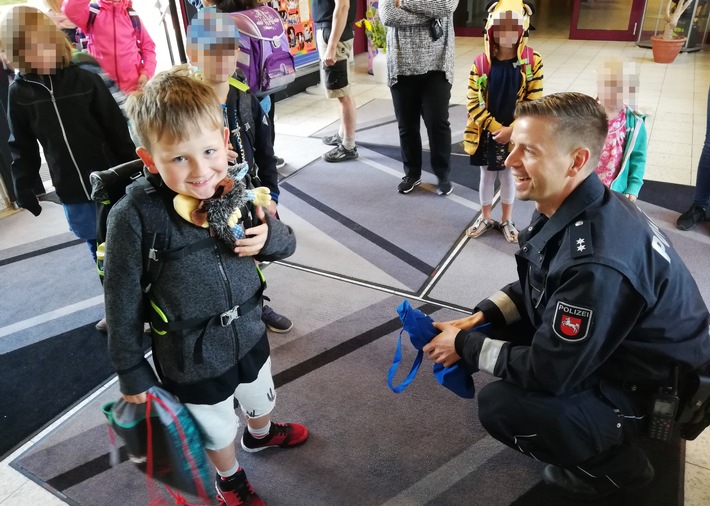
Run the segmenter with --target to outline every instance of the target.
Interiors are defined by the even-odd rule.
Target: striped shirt
[[[400,8],[395,7],[395,0],[379,0],[379,18],[387,28],[387,55],[388,83],[390,87],[396,84],[398,76],[421,75],[431,71],[445,71],[447,81],[453,85],[454,69],[454,54],[455,38],[453,24],[453,13],[458,4],[458,0],[400,0]],[[437,18],[441,20],[443,35],[434,42],[430,29],[431,22]]]

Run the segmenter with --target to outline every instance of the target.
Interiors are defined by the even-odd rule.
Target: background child
[[[65,34],[72,45],[77,44],[77,28],[75,24],[71,22],[61,10],[62,0],[44,0],[45,6],[48,8],[46,13],[54,22]]]
[[[50,18],[36,9],[24,6],[17,6],[8,12],[0,27],[0,37],[10,60],[19,71],[10,89],[8,118],[12,135],[9,144],[13,160],[11,170],[18,204],[38,216],[42,209],[33,189],[40,170],[41,160],[37,142],[42,145],[56,193],[62,203],[70,229],[77,237],[86,240],[94,261],[96,260],[96,207],[90,197],[91,189],[89,174],[93,171],[104,170],[136,158],[135,147],[130,137],[126,121],[112,96],[99,76],[72,63],[72,46]],[[105,320],[96,325],[99,330],[104,330]]]
[[[64,13],[88,38],[88,51],[100,64],[107,73],[118,85],[123,92],[129,93],[135,90],[154,74],[156,66],[155,45],[142,22],[138,23],[139,31],[134,28],[136,21],[128,12],[133,9],[131,0],[96,0],[100,11],[91,17],[90,4],[85,0],[65,0],[63,6]]]
[[[491,214],[496,176],[500,177],[502,212],[502,220],[499,226],[508,242],[517,243],[518,232],[511,218],[515,192],[513,177],[509,168],[505,167],[504,163],[509,151],[508,147],[517,103],[541,98],[543,91],[543,64],[540,54],[527,49],[529,18],[533,10],[522,1],[512,10],[494,10],[489,13],[484,35],[484,53],[476,59],[471,71],[467,96],[468,121],[464,137],[464,148],[471,156],[471,164],[480,167],[479,193],[482,210],[481,215],[466,232],[471,237],[478,237],[498,224],[492,220]],[[475,62],[483,62],[490,68],[487,73]],[[532,58],[527,57],[527,53],[533,53]]]
[[[161,199],[169,214],[169,250],[191,251],[187,255],[162,262],[160,277],[152,283],[149,295],[153,325],[153,354],[161,383],[187,406],[202,431],[208,455],[217,469],[216,491],[223,505],[263,505],[237,462],[234,442],[239,424],[232,398],[236,397],[248,423],[240,445],[252,453],[271,447],[290,447],[304,442],[309,434],[300,424],[272,424],[270,418],[275,399],[267,334],[261,319],[262,276],[253,260],[270,261],[287,257],[295,250],[295,238],[290,228],[257,208],[256,214],[259,224],[245,230],[246,237],[229,246],[222,240],[209,241],[211,233],[196,223],[196,213],[178,215],[173,204],[187,197],[200,202],[221,197],[224,186],[242,184],[227,178],[229,130],[223,126],[222,106],[210,87],[193,78],[164,71],[128,98],[127,110],[142,143],[137,152],[147,168],[156,191],[150,198]],[[145,218],[130,197],[117,202],[108,217],[105,283],[110,355],[118,374],[122,396],[127,402],[145,403],[145,392],[159,381],[149,363],[145,360],[142,345],[144,299],[141,284],[143,273],[143,222]],[[155,331],[161,322],[180,328]]]
[[[643,182],[645,169],[647,146],[647,135],[643,116],[624,103],[626,95],[627,103],[634,104],[638,86],[639,76],[632,62],[609,61],[604,63],[598,77],[598,100],[605,109],[609,120],[609,130],[596,171],[603,184],[613,190],[623,194],[632,201],[636,201]]]
[[[239,74],[234,72],[239,51],[239,33],[231,16],[214,10],[202,9],[188,28],[187,48],[190,61],[199,68],[199,74],[214,91],[223,105],[230,132],[230,161],[237,163],[247,162],[255,186],[263,185],[269,188],[272,200],[267,211],[272,217],[277,217],[277,207],[280,191],[278,185],[278,176],[271,135],[271,125],[256,97],[245,91],[249,87],[240,83]],[[263,321],[272,332],[283,333],[290,331],[293,325],[290,319],[276,312],[269,306],[265,304],[262,314]]]

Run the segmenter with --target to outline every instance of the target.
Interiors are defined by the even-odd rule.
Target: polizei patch
[[[590,327],[593,314],[591,309],[586,308],[566,303],[562,301],[558,301],[553,322],[553,329],[556,335],[561,339],[568,342],[575,342],[583,340],[588,337]]]

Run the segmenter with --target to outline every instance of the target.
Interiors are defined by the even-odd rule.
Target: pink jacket
[[[86,33],[89,39],[88,51],[100,64],[103,69],[118,85],[123,92],[128,93],[137,90],[139,77],[143,75],[149,78],[153,76],[156,66],[155,44],[149,35],[143,23],[141,23],[141,34],[136,34],[127,9],[132,6],[131,0],[97,0],[100,10],[94,21],[91,30],[87,30],[89,15],[89,0],[65,0],[62,7],[63,12],[78,28]],[[142,43],[140,52],[137,43],[138,37]]]

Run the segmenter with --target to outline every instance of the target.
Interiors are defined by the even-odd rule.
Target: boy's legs
[[[267,448],[276,447],[291,447],[303,443],[308,437],[308,430],[300,424],[279,424],[271,423],[270,414],[275,405],[275,389],[271,372],[271,361],[269,356],[253,382],[240,384],[234,393],[247,420],[247,426],[244,432],[241,443],[243,450],[250,452],[257,452]]]

